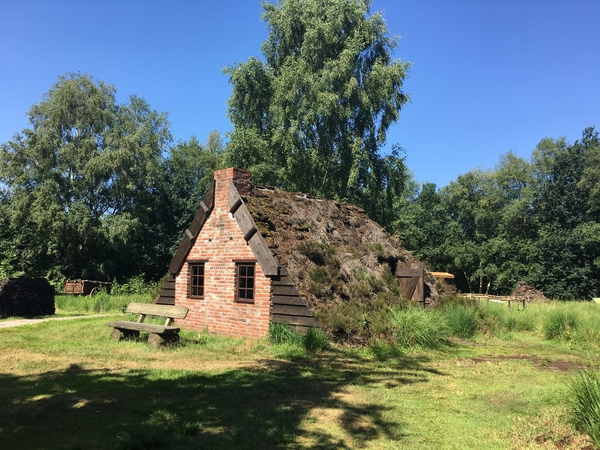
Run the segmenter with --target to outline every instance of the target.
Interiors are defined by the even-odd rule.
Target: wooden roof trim
[[[214,206],[214,194],[215,184],[214,180],[200,204],[200,206],[191,224],[185,231],[181,242],[169,266],[169,273],[175,275],[179,273],[197,237],[209,216]]]
[[[228,205],[242,232],[246,241],[252,250],[258,261],[264,274],[268,276],[278,276],[280,265],[267,245],[264,239],[258,229],[251,215],[240,196],[233,182],[229,180],[228,195]]]

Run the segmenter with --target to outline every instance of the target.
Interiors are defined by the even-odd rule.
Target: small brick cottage
[[[173,304],[187,307],[189,311],[186,318],[177,322],[184,328],[233,336],[261,337],[267,335],[270,323],[287,323],[301,333],[317,325],[311,307],[319,307],[321,294],[337,302],[351,297],[364,281],[357,281],[355,275],[370,270],[372,275],[391,271],[405,296],[423,302],[423,267],[391,236],[356,206],[317,198],[302,193],[290,193],[252,183],[248,170],[230,168],[215,171],[214,180],[191,224],[185,231],[181,243],[170,264],[168,277],[156,302],[160,304]],[[337,290],[341,292],[314,292],[329,286],[311,286],[310,271],[322,263],[310,249],[336,249],[341,252],[336,267],[342,287]]]
[[[250,172],[242,169],[229,168],[215,171],[213,183],[191,225],[185,232],[183,239],[169,267],[169,276],[156,303],[181,305],[189,309],[187,317],[178,322],[184,328],[198,330],[208,329],[212,333],[234,336],[258,337],[267,335],[270,322],[285,322],[300,328],[318,326],[310,310],[270,250],[241,198],[248,195],[253,187],[250,179]]]

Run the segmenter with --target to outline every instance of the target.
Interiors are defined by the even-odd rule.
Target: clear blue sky
[[[407,149],[407,162],[419,182],[431,181],[443,186],[474,167],[493,168],[502,154],[511,150],[526,158],[542,138],[565,136],[570,143],[580,138],[583,128],[600,125],[600,0],[373,0],[372,11],[382,11],[391,34],[403,37],[395,57],[414,63],[404,87],[412,99],[388,135],[388,147],[396,143]],[[187,1],[170,0],[120,1],[45,0],[0,0],[0,142],[6,142],[28,125],[26,112],[57,80],[58,75],[74,71],[86,73],[117,87],[119,103],[133,93],[146,99],[155,110],[168,112],[175,140],[186,140],[195,135],[204,142],[211,130],[230,131],[225,104],[232,90],[221,68],[260,55],[260,46],[266,37],[266,26],[261,20],[261,2],[253,0]]]

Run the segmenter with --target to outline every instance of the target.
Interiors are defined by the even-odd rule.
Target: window
[[[255,267],[255,263],[237,263],[236,267],[237,271],[237,285],[236,300],[241,302],[254,303],[254,292],[255,288],[254,283]]]
[[[189,287],[189,293],[190,297],[195,298],[203,298],[204,292],[204,263],[189,263],[190,274]]]

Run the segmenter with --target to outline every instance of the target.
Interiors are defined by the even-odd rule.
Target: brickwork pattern
[[[250,186],[250,172],[240,169],[230,169],[215,171],[215,197],[214,208],[188,255],[187,261],[205,261],[204,299],[192,299],[188,297],[189,277],[189,265],[185,263],[176,279],[175,294],[175,304],[189,308],[187,318],[176,322],[184,328],[201,331],[206,328],[212,333],[240,337],[261,337],[267,335],[270,319],[271,291],[271,279],[265,276],[257,261],[255,273],[255,298],[253,304],[235,302],[236,262],[247,261],[256,261],[255,255],[244,239],[243,234],[234,217],[229,211],[228,200],[228,181],[233,180],[238,190],[243,190],[245,186]]]

